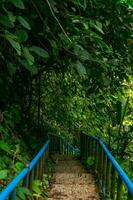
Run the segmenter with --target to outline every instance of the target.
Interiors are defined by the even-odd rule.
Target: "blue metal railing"
[[[42,174],[43,176],[44,169],[44,165],[45,159],[48,155],[48,150],[50,141],[48,140],[39,152],[30,163],[30,164],[21,171],[7,186],[0,194],[0,200],[6,200],[8,198],[14,200],[16,200],[17,199],[16,188],[18,185],[18,184],[22,182],[22,185],[27,188],[30,188],[34,179],[37,178],[41,178]]]
[[[65,155],[71,155],[78,156],[80,152],[81,160],[85,160],[89,157],[93,158],[95,162],[94,163],[94,168],[98,178],[100,184],[100,188],[105,198],[105,199],[120,200],[133,200],[133,183],[128,177],[124,171],[112,155],[104,143],[99,139],[95,137],[90,136],[86,134],[81,134],[80,143],[80,150],[74,147],[68,142],[63,138],[57,135],[52,134],[49,135],[49,139],[28,166],[23,169],[8,185],[0,194],[0,200],[4,200],[8,199],[15,200],[17,199],[16,188],[21,183],[25,187],[30,189],[32,185],[33,180],[42,176],[44,171],[44,163],[45,159],[48,155],[48,149],[50,153],[57,153]]]
[[[50,142],[50,152],[51,154],[56,153],[58,153],[64,155],[68,155],[79,156],[80,154],[80,150],[76,147],[75,147],[64,138],[58,135],[54,134],[50,134],[49,136]]]
[[[98,178],[100,184],[100,188],[105,198],[105,199],[120,200],[133,200],[133,183],[112,155],[104,143],[99,139],[95,137],[83,133],[82,132],[80,140],[81,152],[80,158],[81,156],[81,160],[87,160],[88,156],[94,159],[94,168]]]
[[[16,189],[21,182],[22,186],[27,188],[31,189],[32,183],[34,179],[40,179],[43,174],[44,170],[44,163],[45,159],[48,155],[48,150],[50,154],[51,153],[58,153],[64,155],[72,155],[76,156],[79,155],[79,149],[74,147],[67,141],[63,138],[59,136],[54,134],[50,134],[49,137],[49,138],[45,144],[39,152],[30,163],[30,164],[21,171],[7,186],[1,193],[0,191],[0,200],[7,200],[5,199],[16,200],[17,198],[17,196]]]

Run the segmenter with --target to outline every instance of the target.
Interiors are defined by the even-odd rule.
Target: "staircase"
[[[70,156],[65,156],[57,155],[52,158],[56,162],[53,174],[52,183],[50,187],[49,188],[48,195],[48,199],[51,200],[58,200],[56,199],[65,200],[98,200],[100,199],[98,193],[96,189],[95,182],[93,176],[89,173],[88,172],[76,157]]]
[[[47,165],[46,158],[51,156],[55,163],[55,167],[53,173],[53,178],[52,183],[49,188],[48,195],[49,200],[89,200],[100,200],[100,196],[98,194],[97,187],[95,183],[93,175],[89,173],[81,163],[85,163],[87,159],[89,161],[93,160],[93,164],[92,168],[93,172],[96,176],[98,181],[97,183],[99,191],[102,195],[102,199],[109,200],[133,200],[133,183],[112,155],[111,153],[101,139],[82,133],[80,135],[80,143],[79,148],[73,146],[65,139],[57,135],[50,134],[42,148],[29,164],[10,182],[4,190],[0,192],[0,200],[18,200],[17,190],[19,186],[26,188],[31,189],[34,179],[41,179]],[[29,199],[28,194],[25,199]]]

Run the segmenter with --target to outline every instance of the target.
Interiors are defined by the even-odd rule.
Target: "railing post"
[[[82,146],[83,144],[82,148],[83,152],[82,150],[82,161],[84,161],[85,155],[85,138],[83,133],[82,136],[82,143],[83,141]]]
[[[42,179],[42,172],[43,174],[42,169],[43,169],[42,164],[42,159],[41,157],[39,163],[40,161],[40,170],[39,168],[40,174],[39,179]]]
[[[98,171],[98,176],[100,180],[101,167],[101,147],[98,141],[98,165],[97,163],[98,169],[97,167]]]
[[[90,138],[88,136],[88,144],[87,144],[88,156],[89,158],[91,156],[90,149]]]
[[[85,134],[84,135],[84,160],[86,160],[87,156],[87,152],[86,147],[87,143],[86,138],[87,138]]]
[[[94,157],[94,142],[92,137],[91,139],[91,153],[93,159]]]
[[[87,159],[89,156],[89,140],[87,136],[86,141],[86,147],[87,155]]]
[[[59,145],[58,143],[59,147],[58,146],[59,149],[59,154],[61,154],[61,139],[59,137]]]
[[[84,134],[80,133],[80,158],[81,162],[83,158],[83,135]]]
[[[115,200],[115,195],[116,197],[115,192],[116,180],[116,176],[114,167],[112,165],[111,172],[111,191],[110,195],[113,200]]]
[[[38,179],[39,177],[39,164],[37,163],[35,167],[35,179]]]
[[[43,175],[44,173],[45,169],[44,171],[45,159],[45,154],[43,154],[42,161],[42,171]],[[47,153],[47,152],[46,151],[46,153]]]
[[[14,189],[14,191],[10,194],[9,199],[10,200],[16,200],[16,189]]]
[[[102,148],[100,146],[100,154],[101,158],[100,162],[101,160],[100,167],[100,178],[101,188],[103,185],[103,155],[104,157],[103,153],[104,153]]]
[[[109,198],[110,197],[110,193],[111,181],[111,164],[109,159],[107,157],[107,165],[106,178],[106,197]]]
[[[121,178],[119,177],[118,176],[117,187],[117,196],[116,200],[121,200],[123,196],[123,183]]]
[[[60,146],[61,144],[61,154],[63,154],[63,142],[61,142]]]
[[[88,149],[89,145],[89,140],[87,135],[86,140],[86,153],[87,151],[86,155],[87,159],[89,156],[89,147]]]
[[[94,140],[94,168],[96,171],[97,163],[97,142],[98,141]]]
[[[29,180],[29,188],[33,187],[32,186],[32,185],[34,178],[34,169],[32,169],[31,173],[30,171]]]
[[[23,180],[23,186],[27,188],[29,187],[29,173],[28,173]]]
[[[89,138],[89,156],[92,157],[93,157],[92,152],[92,140],[93,139]]]
[[[127,200],[133,200],[133,194],[132,194],[128,192],[127,196]]]
[[[50,145],[49,150],[51,156],[52,153],[52,135],[49,134]]]
[[[107,171],[107,157],[104,151],[103,156],[103,191],[105,196],[106,192],[106,179],[107,179],[106,175]]]

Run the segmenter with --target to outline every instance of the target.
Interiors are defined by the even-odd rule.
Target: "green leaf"
[[[8,144],[7,144],[1,140],[0,141],[0,149],[8,153],[10,153],[10,149],[11,150]]]
[[[34,63],[34,58],[27,47],[24,47],[23,49],[24,55],[29,65],[33,65]]]
[[[128,103],[128,99],[125,99],[117,101],[117,123],[118,125],[123,123],[124,118],[126,113]]]
[[[29,71],[33,74],[36,74],[38,71],[36,66],[34,65],[29,65],[27,61],[25,60],[23,60],[19,59],[20,64]]]
[[[80,59],[84,61],[89,60],[90,56],[88,52],[89,51],[86,51],[83,47],[79,45],[75,45],[74,50],[75,55],[77,55]]]
[[[97,21],[96,22],[95,28],[101,33],[104,34],[103,30],[102,29],[103,27],[101,22]]]
[[[52,50],[53,55],[56,56],[59,54],[59,50],[57,46],[57,44],[55,40],[51,40],[48,42],[50,42]]]
[[[21,171],[24,167],[24,164],[20,162],[16,162],[15,166],[17,170],[17,171]]]
[[[86,161],[86,164],[91,167],[94,165],[94,158],[92,157],[88,157]]]
[[[9,20],[13,23],[16,21],[16,16],[14,16],[12,12],[8,11],[7,12]]]
[[[32,194],[29,189],[22,187],[21,187],[17,189],[17,196],[22,200],[26,200],[28,195],[30,197],[32,198]]]
[[[12,76],[16,73],[17,68],[15,64],[11,63],[8,63],[7,65],[8,71],[11,77]]]
[[[4,11],[6,12],[10,21],[13,25],[14,27],[14,23],[16,20],[16,16],[12,13],[14,12],[9,11],[3,6]]]
[[[0,132],[3,134],[8,135],[8,131],[7,127],[6,127],[1,124],[0,125]]]
[[[76,66],[76,68],[80,76],[83,76],[87,75],[86,69],[80,61],[77,61]]]
[[[10,41],[9,42],[16,51],[18,54],[19,55],[21,55],[21,47],[18,41],[17,42],[17,37],[14,35],[8,32],[6,32],[4,36],[6,39],[6,40]]]
[[[7,38],[10,43],[15,50],[17,51],[18,55],[21,55],[21,47],[19,43],[14,40],[10,39],[12,38]]]
[[[32,184],[32,191],[38,194],[39,195],[43,194],[42,193],[40,186],[41,188],[41,181],[39,180],[34,180]]]
[[[13,28],[14,26],[13,22],[9,21],[11,20],[6,16],[5,15],[1,15],[0,18],[0,23],[4,26],[9,28]]]
[[[32,51],[38,55],[44,58],[48,58],[49,56],[50,55],[46,52],[48,51],[45,51],[45,50],[41,48],[36,46],[32,46],[30,49],[30,51]]]
[[[101,22],[97,21],[90,20],[90,25],[93,29],[94,28],[99,32],[103,34],[105,33],[103,31],[102,28],[103,27]]]
[[[28,35],[26,31],[22,30],[17,30],[15,33],[15,34],[18,38],[20,41],[20,42],[24,42],[27,41],[28,37]]]
[[[84,0],[84,10],[86,10],[87,6],[87,0]]]
[[[24,4],[22,0],[10,0],[13,5],[18,8],[23,9],[24,9]]]
[[[8,174],[8,170],[0,170],[0,181],[2,179],[6,179]]]
[[[21,25],[26,28],[26,29],[31,30],[31,28],[28,22],[21,16],[20,16],[17,18]]]
[[[84,1],[84,3],[81,3],[81,0],[74,0],[72,1],[76,6],[80,7],[79,6],[84,9],[85,9],[85,0]]]

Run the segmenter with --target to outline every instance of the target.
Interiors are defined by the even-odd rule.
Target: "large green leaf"
[[[76,68],[80,76],[84,76],[87,75],[86,69],[83,64],[79,61],[77,61],[76,66]]]
[[[33,65],[34,63],[34,58],[27,47],[24,47],[23,49],[24,55],[29,65]]]
[[[2,179],[6,179],[8,174],[8,170],[0,170],[0,181]]]
[[[21,16],[20,16],[17,18],[21,25],[26,28],[26,29],[31,30],[31,28],[28,22]]]
[[[15,33],[15,34],[21,42],[23,42],[27,41],[28,37],[28,35],[26,31],[22,30],[17,30]]]
[[[13,28],[14,27],[14,23],[11,21],[10,20],[7,16],[3,15],[1,15],[0,18],[0,23],[4,26],[9,28]]]
[[[8,153],[10,153],[10,149],[11,150],[9,145],[4,142],[1,140],[0,141],[0,149]]]
[[[8,16],[9,20],[13,23],[16,21],[16,17],[13,12],[9,11],[8,10],[4,8],[4,9]]]
[[[18,41],[17,42],[17,37],[14,35],[8,32],[6,32],[4,36],[6,39],[7,41],[8,39],[8,41],[16,51],[18,54],[19,55],[21,55],[21,47]]]
[[[45,50],[41,48],[36,46],[32,46],[30,49],[30,51],[32,51],[38,55],[44,58],[48,58],[49,56],[50,55],[46,52],[48,51],[45,51]]]
[[[22,0],[10,0],[14,6],[20,8],[20,9],[24,9],[24,4]]]
[[[87,50],[86,50],[80,45],[75,45],[74,50],[75,55],[79,56],[77,57],[84,61],[89,60],[90,56]]]

